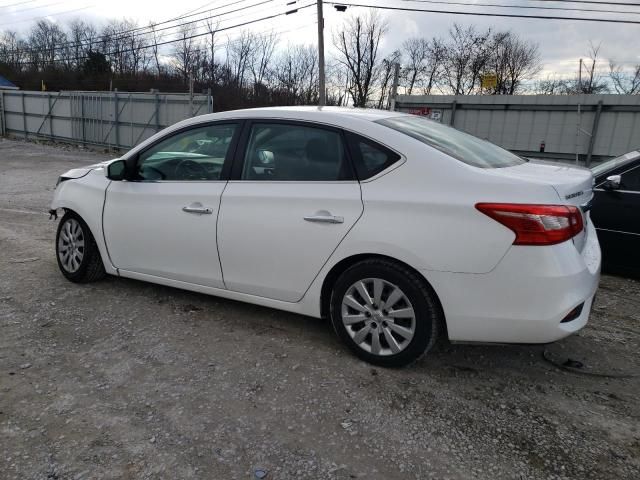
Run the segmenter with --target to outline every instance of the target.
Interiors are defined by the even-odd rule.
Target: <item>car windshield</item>
[[[494,144],[437,122],[416,116],[408,115],[383,119],[376,122],[405,134],[441,151],[458,160],[470,165],[481,168],[501,168],[519,165],[526,162],[526,160]]]
[[[640,151],[633,151],[621,156],[602,163],[591,168],[593,173],[596,177],[613,169],[622,166],[627,163],[629,163],[640,157]]]

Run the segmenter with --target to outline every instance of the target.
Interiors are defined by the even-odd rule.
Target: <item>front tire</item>
[[[370,259],[357,263],[349,268],[339,277],[334,285],[330,302],[330,314],[332,323],[337,334],[358,357],[370,363],[385,367],[401,367],[413,363],[433,347],[437,339],[444,320],[442,310],[434,292],[424,279],[404,265],[385,259]]]
[[[68,210],[59,222],[56,238],[56,256],[59,267],[62,273],[68,280],[78,283],[86,283],[98,280],[105,276],[105,269],[96,242],[87,225],[80,216]]]

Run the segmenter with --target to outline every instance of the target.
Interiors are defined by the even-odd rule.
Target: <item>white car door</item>
[[[105,239],[110,259],[118,269],[212,287],[224,288],[216,242],[216,225],[221,195],[225,187],[228,169],[239,128],[234,122],[193,127],[174,133],[142,152],[135,161],[131,178],[125,181],[112,181],[107,190],[103,218]]]
[[[218,243],[225,284],[229,290],[290,302],[300,300],[324,264],[363,212],[360,188],[347,154],[343,133],[339,130],[310,123],[278,121],[253,121],[246,125],[239,151],[234,162],[232,177],[223,194],[218,224]]]

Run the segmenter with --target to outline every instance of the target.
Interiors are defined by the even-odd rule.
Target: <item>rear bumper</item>
[[[455,341],[512,343],[547,343],[561,339],[583,328],[588,320],[600,277],[601,254],[595,230],[589,221],[587,240],[581,253],[571,241],[556,245],[543,247],[513,246],[492,272],[484,274],[471,274],[423,271],[424,276],[432,285],[439,297],[443,306],[450,340]],[[567,314],[583,302],[583,307],[579,316],[572,321],[561,323]]]

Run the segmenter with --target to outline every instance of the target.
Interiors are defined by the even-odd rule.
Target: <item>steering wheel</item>
[[[193,180],[197,180],[201,179],[206,180],[208,177],[208,173],[205,167],[199,163],[195,161],[189,159],[185,159],[180,161],[177,165],[175,169],[175,177],[178,179]]]

